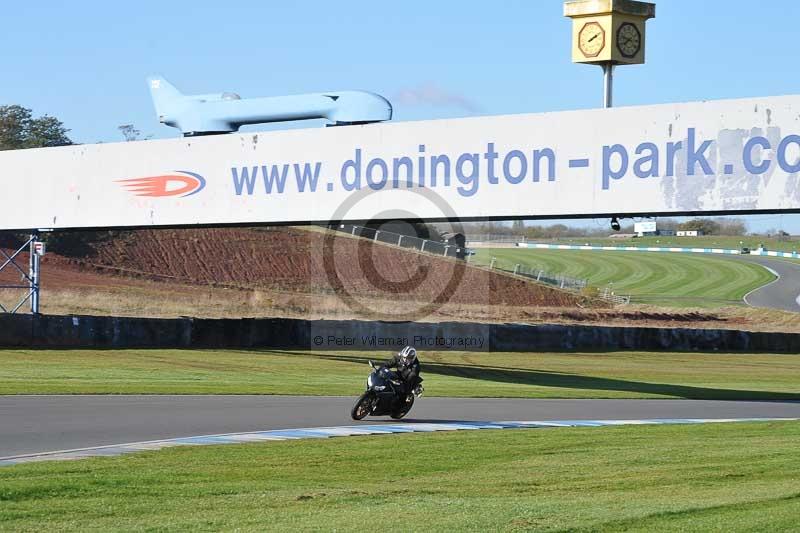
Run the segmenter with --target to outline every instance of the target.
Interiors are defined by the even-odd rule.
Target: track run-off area
[[[431,531],[521,529],[569,530],[624,521],[643,530],[679,529],[698,512],[706,525],[733,518],[753,531],[780,524],[789,530],[797,515],[796,445],[800,423],[800,359],[792,355],[695,353],[493,353],[421,351],[425,394],[401,423],[382,417],[353,422],[348,413],[368,374],[367,358],[381,359],[389,353],[237,350],[0,350],[0,489],[0,521],[11,530],[68,530],[78,522],[83,529],[256,530],[358,530],[374,516],[403,514],[410,529]]]
[[[387,417],[369,418],[357,423],[348,418],[354,398],[338,397],[267,396],[127,396],[0,396],[0,427],[4,428],[0,444],[0,464],[45,458],[48,452],[114,446],[118,450],[88,450],[75,457],[120,454],[118,444],[137,443],[126,452],[159,448],[144,442],[177,438],[171,445],[227,443],[224,438],[209,439],[195,438],[201,436],[261,432],[273,432],[258,440],[276,440],[320,436],[356,435],[382,432],[372,426],[389,423],[393,427],[398,423]],[[800,419],[800,402],[757,402],[689,400],[683,401],[644,400],[569,400],[422,398],[404,423],[409,431],[432,431],[452,429],[503,429],[502,421],[523,421],[522,427],[545,427],[549,421],[555,426],[603,426],[626,421],[640,423],[679,423],[739,419]],[[314,433],[281,430],[313,429],[328,428],[329,432]],[[385,429],[387,433],[404,432],[401,425],[395,430]]]
[[[652,305],[686,307],[717,307],[730,304],[748,304],[753,306],[800,312],[800,263],[791,260],[767,257],[635,251],[637,252],[582,250],[550,250],[519,248],[480,248],[473,259],[476,264],[489,265],[494,257],[496,266],[511,270],[518,264],[533,269],[540,269],[552,275],[560,275],[587,280],[590,285],[603,289],[608,288],[621,295],[630,295],[632,302]],[[770,290],[759,293],[761,289],[770,286]]]
[[[0,350],[0,408],[0,457],[163,439],[243,432],[358,425],[349,417],[351,405],[363,389],[370,359],[381,360],[389,353],[256,350],[141,350]],[[426,391],[405,421],[415,423],[581,420],[800,418],[800,359],[791,355],[641,352],[576,353],[526,353],[421,351],[422,374]],[[390,418],[369,418],[361,424],[393,422]]]

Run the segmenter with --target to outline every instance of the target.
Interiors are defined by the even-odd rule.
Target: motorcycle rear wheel
[[[390,414],[391,418],[399,420],[406,416],[410,411],[414,404],[414,395],[409,395],[410,401],[404,404],[403,407],[394,412]]]
[[[369,415],[372,409],[373,397],[369,392],[364,392],[357,400],[351,410],[351,416],[353,420],[360,420]]]

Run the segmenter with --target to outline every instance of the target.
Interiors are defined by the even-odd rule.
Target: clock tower
[[[572,37],[572,61],[578,63],[598,64],[602,65],[641,64],[645,62],[645,20],[655,17],[655,4],[630,0],[578,0],[566,2],[564,6],[564,15],[573,20]]]
[[[564,3],[564,15],[573,20],[572,35],[572,62],[601,65],[604,73],[604,108],[612,107],[613,75],[615,65],[641,64],[645,62],[645,21],[655,17],[655,4],[631,0],[574,0]]]

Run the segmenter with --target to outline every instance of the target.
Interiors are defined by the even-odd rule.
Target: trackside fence
[[[515,235],[487,234],[469,234],[468,241],[471,244],[516,244],[520,242],[528,242],[528,238]]]
[[[517,275],[532,279],[539,282],[558,287],[563,289],[580,291],[588,286],[587,280],[558,275],[546,272],[542,270],[536,269],[520,264],[516,264],[513,269],[509,271]]]
[[[492,258],[489,267],[491,269],[500,270],[531,279],[541,283],[557,287],[561,289],[576,291],[582,291],[588,287],[588,280],[550,273],[540,269],[536,269],[522,264],[516,264],[511,268],[499,264],[496,260],[496,258]],[[610,302],[616,305],[625,305],[630,303],[631,297],[627,295],[618,295],[609,287],[607,287],[598,292],[596,296],[603,300]]]
[[[457,258],[462,249],[458,246],[438,241],[400,234],[352,224],[338,224],[328,228],[355,236],[383,243],[416,250],[425,253],[446,257]],[[581,291],[587,288],[588,284],[587,280],[555,274],[521,264],[516,264],[511,268],[500,266],[493,257],[488,269],[499,270],[562,289],[574,291]],[[600,298],[618,305],[630,303],[630,297],[617,295],[607,289],[596,294]]]
[[[347,224],[337,224],[329,228],[345,233],[383,243],[397,246],[403,248],[407,248],[440,256],[455,258],[464,250],[460,247],[444,242],[395,233],[357,225]]]
[[[631,295],[619,295],[615,294],[611,288],[607,286],[599,293],[599,297],[604,300],[608,301],[616,305],[628,305],[631,301]]]

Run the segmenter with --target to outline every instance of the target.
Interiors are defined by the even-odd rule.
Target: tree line
[[[62,146],[74,144],[67,135],[69,131],[58,118],[47,115],[34,118],[32,110],[18,105],[5,105],[0,107],[0,150],[11,150],[33,148]]]
[[[595,226],[570,226],[560,223],[548,225],[526,225],[518,219],[510,224],[502,222],[473,222],[463,224],[467,235],[499,235],[523,237],[531,239],[554,239],[576,237],[604,238],[615,233],[605,224],[599,223]],[[682,222],[669,218],[657,218],[657,229],[674,231],[693,230],[700,231],[705,235],[742,236],[747,234],[747,226],[745,220],[730,218],[718,217],[714,218],[697,218]],[[621,224],[620,234],[634,234],[634,223],[627,220],[620,220]]]

